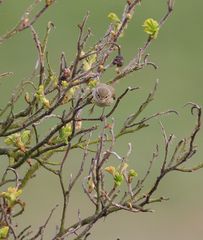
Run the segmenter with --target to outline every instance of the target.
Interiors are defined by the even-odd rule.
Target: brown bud
[[[53,0],[45,0],[45,2],[46,6],[50,6],[53,2]]]
[[[133,209],[132,204],[133,203],[127,202],[127,207],[131,209]]]
[[[75,122],[75,128],[76,130],[80,130],[82,127],[82,122],[83,121],[79,120]]]
[[[21,30],[25,28],[29,25],[29,19],[30,18],[26,17],[22,19],[19,30]]]
[[[26,92],[24,97],[26,102],[29,104],[30,104],[31,100],[30,102],[30,97],[28,92]]]
[[[131,0],[127,0],[128,5],[131,5],[132,1]]]
[[[115,67],[117,68],[115,70],[116,74],[120,74],[121,72],[119,67]]]
[[[132,17],[132,16],[129,12],[126,16],[126,17],[129,21]]]
[[[110,32],[113,37],[117,36],[116,35],[116,32],[112,30],[111,32]]]
[[[95,185],[91,177],[88,177],[88,192],[90,193],[94,190],[95,186]]]
[[[63,74],[64,72],[64,77],[66,77],[66,78],[70,76],[71,72],[69,68],[64,68]]]
[[[31,168],[32,165],[32,159],[30,157],[27,161],[27,162]]]
[[[66,80],[67,78],[71,76],[71,70],[68,68],[64,68],[61,74],[60,80],[61,79],[62,80]]]
[[[106,129],[112,129],[112,124],[107,123],[105,126]]]
[[[101,64],[100,66],[99,64],[98,71],[101,72],[105,71],[105,69],[103,65]]]

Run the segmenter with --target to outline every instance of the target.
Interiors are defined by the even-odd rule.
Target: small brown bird
[[[113,102],[115,99],[115,89],[111,86],[104,83],[100,83],[94,88],[92,92],[93,100],[93,101],[97,106],[102,107],[110,106]]]

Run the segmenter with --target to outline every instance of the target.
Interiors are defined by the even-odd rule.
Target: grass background
[[[118,126],[120,121],[143,101],[153,86],[156,79],[160,80],[156,99],[147,110],[146,114],[172,109],[179,111],[181,117],[171,116],[161,118],[168,134],[173,132],[178,140],[190,132],[194,122],[194,118],[190,116],[189,109],[183,107],[185,103],[191,101],[203,105],[203,83],[202,78],[203,72],[202,61],[203,39],[202,16],[203,2],[199,0],[193,2],[180,0],[176,2],[173,15],[161,30],[158,38],[149,49],[150,59],[160,67],[155,71],[149,67],[128,77],[119,83],[116,90],[118,95],[128,86],[138,86],[142,88],[135,94],[131,94],[122,102],[118,111],[114,115]],[[184,174],[176,173],[169,176],[163,181],[157,194],[169,197],[170,201],[153,206],[155,213],[143,213],[135,215],[128,213],[120,212],[101,221],[94,227],[90,240],[115,239],[119,237],[121,240],[134,239],[144,240],[149,239],[166,239],[202,240],[203,232],[202,228],[203,214],[203,192],[202,188],[203,172],[201,171],[191,174]],[[114,0],[110,1],[80,0],[75,1],[60,0],[36,23],[35,28],[42,38],[48,21],[52,21],[56,28],[50,35],[48,47],[51,64],[54,70],[58,72],[58,63],[62,50],[66,53],[68,60],[71,61],[75,55],[76,43],[78,30],[77,25],[89,9],[90,17],[88,23],[94,34],[90,42],[94,42],[101,38],[108,25],[107,16],[109,12],[114,12],[120,15],[125,1],[121,0]],[[29,76],[33,69],[37,58],[36,49],[30,31],[26,30],[7,41],[0,48],[0,72],[10,71],[15,72],[13,76],[0,83],[0,107],[7,103],[13,89],[22,80]],[[57,181],[48,173],[42,170],[38,174],[38,179],[32,181],[24,193],[23,199],[26,203],[26,210],[24,216],[19,218],[20,226],[30,222],[35,227],[44,222],[50,210],[56,203],[61,202],[61,192]],[[158,19],[166,12],[166,1],[160,0],[147,0],[139,7],[123,38],[119,39],[126,62],[133,57],[138,48],[142,46],[146,37],[141,26],[146,18],[151,17]],[[159,124],[157,120],[152,120],[150,128],[145,129],[134,135],[130,135],[117,143],[117,148],[120,154],[124,154],[127,150],[127,142],[133,142],[133,154],[130,161],[140,175],[150,159],[156,143],[163,143]],[[0,36],[9,30],[20,18],[25,8],[33,1],[23,0],[16,2],[7,0],[4,4],[0,4]],[[69,214],[69,223],[77,218],[77,209],[80,208],[82,217],[92,212],[86,197],[81,197],[82,192],[79,185],[71,201],[71,208]],[[197,141],[199,149],[192,161],[198,162],[202,161],[203,151],[202,132]],[[74,152],[67,168],[67,172],[78,167],[80,152]],[[50,223],[50,229],[45,238],[50,240],[60,213],[59,208]],[[155,177],[161,158],[156,163],[151,180]],[[108,80],[112,75],[105,75],[104,81]],[[1,158],[0,169],[5,167]]]

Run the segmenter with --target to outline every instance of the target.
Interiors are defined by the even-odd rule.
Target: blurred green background
[[[190,133],[195,121],[187,107],[183,107],[185,103],[192,101],[202,106],[203,102],[203,84],[202,80],[203,70],[202,64],[203,42],[202,14],[203,4],[201,0],[192,1],[177,0],[175,6],[174,13],[161,30],[157,40],[152,45],[149,50],[151,60],[160,67],[155,71],[150,67],[131,75],[119,83],[116,90],[118,95],[128,86],[140,86],[141,90],[128,96],[121,104],[114,117],[118,124],[128,114],[134,111],[145,98],[154,85],[156,78],[160,80],[155,100],[145,112],[145,115],[170,109],[174,109],[180,112],[179,118],[174,115],[161,118],[168,134],[174,133],[178,140]],[[120,212],[100,221],[93,229],[92,234],[88,239],[93,240],[114,239],[118,238],[122,240],[132,239],[147,240],[145,239],[167,240],[171,239],[198,240],[203,239],[203,230],[202,226],[203,218],[203,192],[202,188],[203,170],[190,174],[173,173],[163,181],[156,195],[163,195],[170,198],[170,201],[152,206],[156,211],[155,213],[142,213],[135,215],[125,212]],[[121,15],[125,0],[102,0],[98,1],[92,0],[80,0],[74,1],[58,0],[34,26],[42,38],[48,21],[52,21],[56,28],[50,35],[48,46],[50,62],[55,71],[58,71],[58,64],[61,52],[64,51],[70,62],[75,55],[76,43],[78,30],[77,25],[89,9],[90,17],[88,23],[94,34],[90,42],[94,42],[101,38],[108,25],[107,15],[110,11]],[[7,103],[13,89],[22,80],[30,76],[37,58],[36,50],[30,31],[26,30],[0,45],[0,72],[13,71],[14,75],[1,82],[0,89],[0,107]],[[24,215],[19,218],[20,225],[32,224],[34,228],[43,224],[52,207],[61,201],[61,193],[57,180],[42,169],[38,174],[38,179],[32,181],[24,192],[23,199],[26,203],[26,210]],[[122,49],[126,62],[135,55],[138,48],[143,46],[143,41],[147,38],[141,26],[146,18],[151,17],[159,20],[166,11],[166,0],[147,0],[139,7],[123,38],[118,42],[122,45]],[[141,174],[150,159],[157,143],[163,146],[163,141],[159,124],[157,120],[153,120],[150,127],[117,142],[117,149],[120,154],[124,154],[127,150],[127,142],[133,142],[133,153],[130,162]],[[20,18],[25,9],[32,1],[25,0],[17,1],[8,0],[0,6],[0,36],[9,30]],[[78,207],[80,208],[82,217],[92,213],[85,195],[81,195],[82,191],[79,185],[71,201],[70,222],[76,220]],[[203,152],[203,130],[198,137],[198,152],[193,158],[194,165],[202,160]],[[55,226],[60,213],[59,208],[50,223],[46,239],[50,239],[55,230]],[[74,169],[78,166],[80,154],[75,152],[71,157],[67,171]],[[158,158],[152,180],[160,163],[162,158]],[[112,77],[112,73],[106,76],[105,81]],[[3,165],[1,160],[0,165],[2,170]]]

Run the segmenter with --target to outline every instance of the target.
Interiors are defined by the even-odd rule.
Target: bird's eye
[[[99,97],[100,99],[100,96],[98,92],[96,94],[98,99]]]

